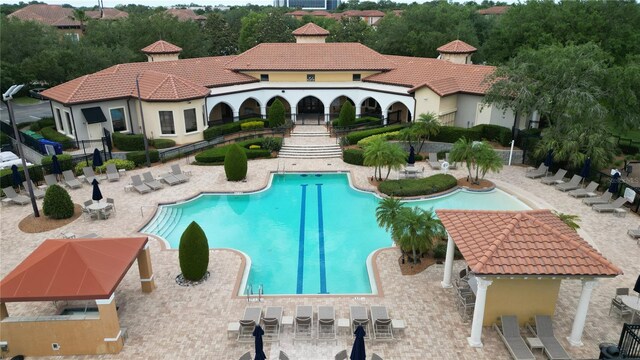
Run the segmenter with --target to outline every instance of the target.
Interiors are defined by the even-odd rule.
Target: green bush
[[[471,129],[478,129],[481,133],[481,137],[489,141],[493,141],[498,142],[503,146],[508,146],[510,143],[512,134],[512,130],[503,126],[487,124],[482,124],[474,127]]]
[[[100,166],[95,168],[95,173],[106,173],[106,168],[107,164],[113,163],[116,167],[116,169],[132,170],[135,169],[136,165],[133,161],[121,159],[112,159],[106,161]],[[77,175],[83,175],[83,168],[87,166],[92,167],[92,160],[89,160],[89,166],[86,161],[82,161],[79,163],[77,163],[74,169],[74,173]]]
[[[71,149],[75,147],[75,143],[74,140],[60,133],[52,127],[45,127],[40,130],[40,134],[46,139],[52,141],[58,142],[62,145],[63,149]]]
[[[447,244],[445,243],[440,242],[434,247],[433,251],[433,255],[434,259],[436,259],[440,260],[445,258],[446,256]]]
[[[271,157],[271,150],[266,147],[263,143],[264,140],[270,138],[259,138],[238,142],[237,144],[242,147],[245,152],[248,159],[263,158],[267,158]],[[195,158],[198,163],[209,164],[223,163],[227,152],[232,145],[225,145],[206,150],[195,156]],[[262,146],[262,149],[248,149],[252,145],[258,145]],[[279,143],[281,145],[281,138]],[[279,139],[278,137],[273,139]]]
[[[365,138],[357,142],[357,145],[363,147],[372,141],[376,139],[381,138],[384,140],[393,140],[397,139],[400,133],[400,131],[395,131],[391,132],[380,134],[373,135]]]
[[[241,124],[251,122],[262,122],[264,125],[264,120],[259,118],[250,118],[241,121],[235,122],[209,127],[208,129],[204,130],[203,135],[205,140],[210,140],[216,137],[234,133],[242,131]]]
[[[268,122],[270,127],[273,128],[283,125],[285,122],[286,111],[284,106],[280,100],[276,99],[269,108],[268,113]]]
[[[144,151],[135,151],[126,153],[126,159],[133,162],[137,166],[142,164],[146,164],[146,156]],[[156,150],[149,150],[150,162],[154,163],[159,161],[159,152]]]
[[[176,144],[174,140],[168,139],[153,139],[155,140],[150,140],[150,145],[156,148],[157,149],[163,149],[172,147],[176,146]],[[143,149],[144,151],[144,145],[143,147],[142,151]]]
[[[345,163],[362,166],[364,161],[364,150],[362,149],[345,149],[343,152],[343,160]]]
[[[57,156],[58,162],[62,171],[74,169],[73,168],[72,156],[68,154],[61,154]],[[52,156],[44,156],[41,161],[41,164],[49,174],[52,172],[51,163],[52,165]]]
[[[247,170],[247,156],[244,150],[237,144],[232,144],[228,150],[225,156],[224,161],[224,167],[226,176],[228,181],[240,181],[246,178]]]
[[[209,247],[206,235],[200,226],[194,220],[185,230],[181,236],[179,247],[179,262],[181,271],[184,278],[191,281],[199,281],[206,275],[209,262]]]
[[[56,124],[55,125],[55,120],[51,117],[45,117],[47,118],[42,118],[42,119],[35,122],[31,123],[30,128],[30,130],[34,131],[38,131],[42,129],[42,128],[49,127],[55,128]]]
[[[71,218],[74,214],[74,205],[67,191],[59,185],[52,185],[47,188],[43,202],[43,214],[53,219],[64,219]]]
[[[437,174],[421,179],[386,180],[380,183],[378,187],[379,191],[390,196],[417,196],[433,194],[447,190],[457,186],[457,182],[456,178],[448,174]]]
[[[354,124],[355,122],[355,110],[352,104],[348,101],[347,101],[342,105],[339,116],[338,121],[339,126],[349,126]]]
[[[263,139],[262,144],[262,148],[266,149],[270,151],[280,151],[282,144],[283,139],[278,137],[267,137]]]
[[[481,128],[476,127],[470,128],[464,128],[449,126],[441,126],[438,134],[430,138],[431,141],[438,142],[452,143],[456,142],[459,138],[465,137],[473,141],[479,141],[483,138]]]
[[[242,131],[255,130],[260,130],[264,128],[264,122],[262,121],[248,121],[250,122],[245,122],[240,124],[241,128]]]
[[[13,186],[12,177],[12,173],[11,168],[7,168],[0,171],[0,187],[2,188],[6,187]],[[34,183],[38,183],[44,180],[43,168],[40,166],[31,166],[28,168],[30,178]],[[20,175],[23,180],[25,179],[24,172],[22,166],[18,166],[18,171]]]
[[[144,140],[142,134],[125,134],[117,132],[112,134],[113,146],[122,151],[144,151]]]
[[[346,141],[348,141],[348,144],[357,144],[360,140],[373,135],[385,133],[398,131],[406,126],[404,125],[393,125],[389,126],[380,128],[358,131],[349,133],[346,137]]]

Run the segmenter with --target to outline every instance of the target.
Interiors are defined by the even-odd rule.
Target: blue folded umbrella
[[[62,174],[61,166],[60,165],[58,159],[56,155],[53,155],[52,158],[52,170],[51,170],[53,174],[60,175]]]
[[[92,196],[92,200],[97,201],[99,201],[104,198],[103,197],[100,190],[98,181],[94,178],[93,183],[92,181],[93,189]]]
[[[620,174],[621,173],[617,172],[612,176],[611,181],[611,183],[609,187],[608,191],[614,194],[616,194],[618,193],[619,183]]]
[[[255,360],[264,360],[266,359],[266,355],[263,350],[263,341],[262,336],[264,332],[260,325],[257,325],[254,330],[253,333],[254,338],[255,336],[255,351],[256,353]]]
[[[99,150],[96,148],[93,153],[93,156],[92,165],[94,169],[97,167],[102,166],[103,164],[102,158]]]
[[[16,165],[12,165],[11,167],[12,173],[12,182],[14,187],[19,187],[22,182],[22,179],[20,174]]]
[[[364,328],[359,324],[354,333],[356,337],[355,338],[350,357],[351,360],[366,360],[365,343],[364,338],[366,335]]]

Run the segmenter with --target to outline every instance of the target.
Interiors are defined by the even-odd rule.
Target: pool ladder
[[[282,170],[280,167],[281,163],[279,160],[277,166],[276,174],[284,174],[285,172],[285,164],[286,163],[282,162]]]
[[[246,288],[246,292],[247,300],[248,302],[255,301],[261,302],[262,301],[263,293],[263,284],[258,285],[257,298],[255,296],[253,292],[253,286],[252,284],[248,284]]]

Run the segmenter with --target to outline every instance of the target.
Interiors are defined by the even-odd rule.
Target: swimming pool
[[[184,203],[161,206],[154,217],[141,231],[164,239],[170,248],[177,248],[182,233],[191,221],[196,221],[205,231],[211,248],[234,248],[246,254],[251,258],[251,268],[246,284],[253,284],[255,290],[261,284],[266,295],[285,294],[371,294],[372,290],[365,259],[375,250],[393,245],[389,234],[377,225],[374,213],[380,199],[371,193],[356,190],[350,186],[347,173],[324,173],[319,174],[277,174],[272,177],[270,187],[263,191],[245,194],[204,194]],[[510,194],[498,190],[485,193],[461,191],[435,199],[411,201],[410,205],[425,208],[508,210],[522,210],[530,208]]]

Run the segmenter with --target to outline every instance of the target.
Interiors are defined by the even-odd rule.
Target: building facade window
[[[65,116],[67,128],[66,131],[67,134],[72,135],[74,134],[73,131],[72,123],[70,113],[66,111],[64,112]]]
[[[315,74],[307,74],[307,81],[310,82],[315,82]]]
[[[269,81],[269,74],[261,74],[260,77],[260,81]]]
[[[361,74],[353,74],[353,81],[361,81]]]
[[[59,108],[56,108],[55,111],[56,117],[55,115],[56,129],[57,131],[61,131],[64,132],[64,130],[62,120],[61,113]]]
[[[160,124],[161,130],[161,134],[166,135],[171,135],[175,134],[175,128],[173,116],[173,112],[171,111],[159,111]]]
[[[115,132],[120,132],[127,131],[127,127],[124,108],[114,108],[109,110],[114,133]]]
[[[197,131],[197,126],[196,109],[194,108],[192,109],[188,109],[184,110],[185,132],[188,133]]]
[[[79,42],[79,34],[77,33],[66,33],[65,32],[64,37],[74,42]]]

